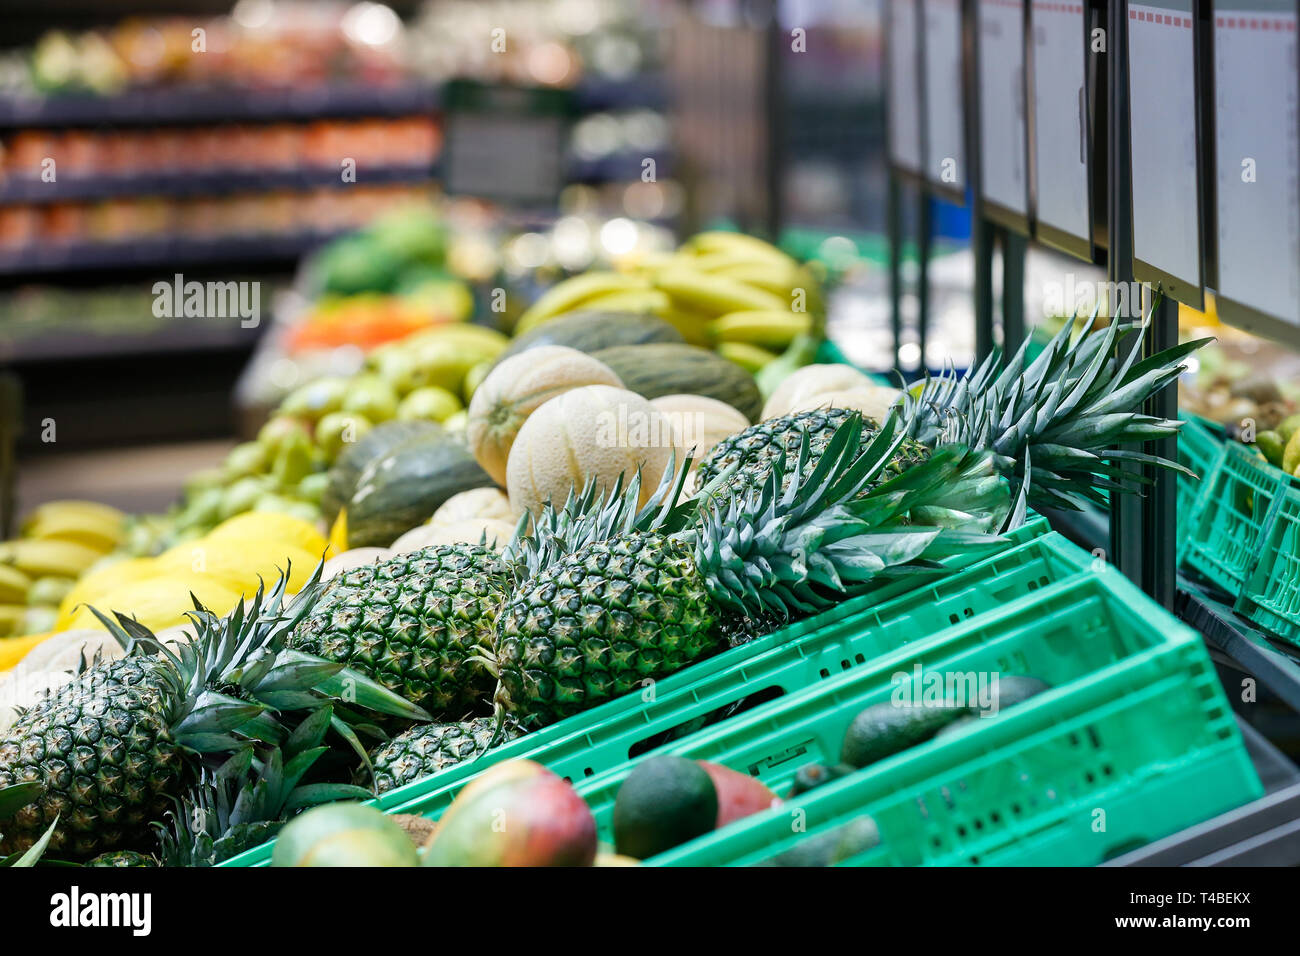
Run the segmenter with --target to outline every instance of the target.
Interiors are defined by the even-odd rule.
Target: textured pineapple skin
[[[384,686],[434,714],[457,719],[479,708],[489,698],[494,683],[480,663],[468,660],[481,646],[490,646],[496,615],[505,597],[509,575],[497,552],[471,545],[440,545],[397,556],[379,563],[352,569],[331,580],[311,614],[298,626],[290,643],[299,650],[353,667]]]
[[[170,695],[162,679],[160,662],[151,658],[132,657],[98,665],[33,705],[0,739],[0,787],[34,780],[43,784],[43,795],[1,825],[0,855],[28,849],[58,817],[59,823],[48,846],[47,856],[81,860],[109,850],[149,847],[155,841],[149,824],[173,807],[168,795],[179,794],[186,780],[180,749],[173,743],[166,718]]]
[[[153,857],[136,851],[128,850],[106,852],[95,857],[83,864],[88,867],[105,867],[122,868],[155,867],[159,865]]]
[[[658,534],[634,533],[583,546],[527,582],[503,609],[498,622],[496,656],[507,708],[528,725],[544,725],[644,686],[645,681],[663,677],[723,646],[715,627],[715,611],[688,549]]]
[[[773,462],[780,456],[785,464],[783,487],[788,485],[799,454],[801,435],[807,433],[809,441],[810,466],[814,466],[839,426],[849,418],[854,411],[840,408],[824,408],[765,420],[719,442],[699,466],[697,485],[702,486],[734,464],[739,467],[727,486],[727,492],[747,492],[760,489],[771,471]],[[929,456],[929,449],[912,439],[905,439],[877,479],[877,484],[900,474]],[[879,432],[879,423],[864,416],[859,446],[864,450]]]
[[[496,728],[496,722],[490,718],[476,718],[469,721],[444,724],[419,724],[396,736],[371,753],[376,793],[383,793],[475,758],[488,749]],[[499,744],[519,736],[518,731],[507,725],[503,730]]]

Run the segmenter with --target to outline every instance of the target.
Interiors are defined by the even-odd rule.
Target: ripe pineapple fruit
[[[346,571],[331,580],[314,608],[295,629],[290,643],[299,650],[355,668],[389,689],[438,716],[456,720],[480,708],[491,695],[493,680],[480,663],[472,659],[475,647],[489,639],[511,578],[509,567],[494,550],[475,545],[434,545]]]
[[[533,575],[500,613],[495,646],[484,655],[499,678],[498,704],[529,724],[544,724],[631,690],[645,680],[661,677],[721,646],[719,629],[743,633],[757,622],[780,621],[820,611],[896,576],[932,573],[939,558],[995,543],[988,533],[1020,524],[1028,501],[1053,503],[1097,496],[1099,487],[1126,491],[1108,457],[1177,468],[1170,462],[1112,445],[1174,434],[1178,425],[1130,411],[1151,394],[1175,380],[1194,342],[1139,362],[1141,336],[1117,359],[1114,350],[1122,327],[1113,323],[1106,331],[1070,342],[1068,328],[1031,364],[1022,351],[1005,370],[993,358],[972,375],[937,379],[882,424],[834,408],[761,423],[716,448],[701,468],[704,484],[693,519],[664,506],[635,512],[614,495],[570,523],[577,530],[560,548],[538,547]]]
[[[380,794],[478,757],[490,747],[517,737],[520,732],[507,722],[496,744],[497,728],[495,721],[489,718],[476,718],[468,721],[444,724],[434,723],[419,724],[400,734],[372,752],[371,759],[375,792]]]
[[[729,493],[745,493],[760,490],[777,457],[782,460],[786,485],[793,472],[794,458],[798,455],[802,436],[807,434],[810,452],[817,457],[823,452],[835,432],[854,413],[850,409],[827,407],[788,415],[762,421],[722,440],[700,464],[698,481],[702,486],[714,480],[735,465],[728,488]],[[901,443],[896,457],[889,462],[879,480],[897,476],[929,456],[929,449],[918,442],[908,440]],[[863,430],[863,441],[869,441],[874,435],[875,422]]]
[[[1125,476],[1106,458],[1180,467],[1118,446],[1176,434],[1179,423],[1155,419],[1135,411],[1149,397],[1174,381],[1183,370],[1182,359],[1208,340],[1186,343],[1139,362],[1144,330],[1123,340],[1133,326],[1117,322],[1093,334],[1095,314],[1072,343],[1073,325],[1067,324],[1032,363],[1026,361],[1028,340],[1005,365],[997,352],[960,378],[949,374],[927,381],[918,396],[905,392],[904,409],[908,435],[881,478],[906,472],[943,443],[993,451],[998,472],[1011,482],[1018,513],[1024,504],[1075,509],[1080,499],[1105,502],[1100,489],[1131,491]],[[701,482],[713,480],[734,466],[727,487],[751,492],[761,486],[775,458],[783,458],[787,476],[802,433],[808,435],[814,459],[825,449],[829,436],[848,416],[846,409],[826,408],[771,419],[757,424],[718,445],[700,465]],[[862,436],[863,447],[874,438],[879,423],[868,420]],[[961,502],[949,503],[959,520]],[[1123,356],[1116,358],[1116,347],[1123,343]]]
[[[193,617],[193,642],[177,647],[166,646],[140,624],[119,614],[117,621],[100,614],[100,621],[129,652],[119,660],[92,663],[71,682],[56,689],[25,712],[0,738],[0,788],[30,782],[39,784],[40,796],[17,811],[0,838],[0,855],[31,847],[57,819],[48,847],[56,857],[84,859],[117,849],[141,849],[152,844],[151,821],[159,820],[200,771],[206,756],[245,749],[251,740],[289,735],[285,717],[295,712],[318,712],[337,699],[338,690],[348,689],[348,709],[367,709],[409,719],[426,719],[428,715],[353,671],[284,647],[286,635],[310,609],[319,589],[315,580],[286,607],[282,578],[268,596],[259,589],[247,613],[242,606],[222,619],[199,606]],[[351,742],[357,739],[341,717],[328,718]]]
[[[834,433],[814,467],[807,435],[802,435],[788,481],[783,457],[776,457],[760,493],[701,498],[697,513],[659,502],[671,482],[679,492],[687,467],[665,478],[649,505],[637,512],[634,496],[614,492],[571,528],[570,547],[547,553],[499,615],[495,644],[483,657],[499,678],[498,705],[528,725],[546,724],[624,693],[724,647],[724,631],[742,621],[767,614],[781,618],[820,611],[894,573],[919,573],[931,566],[921,561],[993,541],[984,533],[1003,520],[1011,504],[1005,483],[996,480],[988,453],[951,450],[936,453],[902,477],[881,481],[904,440],[896,417],[891,417],[861,452],[861,418],[854,412]],[[976,507],[963,531],[904,523],[912,510],[961,493]]]

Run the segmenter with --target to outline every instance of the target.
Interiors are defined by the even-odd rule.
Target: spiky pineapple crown
[[[204,769],[198,782],[177,804],[165,824],[157,824],[162,863],[167,866],[213,866],[275,835],[288,817],[299,810],[327,802],[346,799],[365,800],[373,795],[366,789],[346,783],[323,782],[303,784],[302,780],[329,748],[323,744],[332,719],[332,709],[329,705],[313,710],[280,747],[247,745],[214,770]]]
[[[693,549],[696,565],[714,602],[732,613],[753,615],[758,609],[781,618],[824,610],[838,601],[900,574],[934,573],[937,558],[998,543],[990,532],[1011,520],[1009,491],[988,453],[957,446],[939,447],[932,456],[896,478],[876,483],[905,436],[905,427],[893,412],[865,448],[859,452],[863,423],[856,413],[837,429],[814,465],[805,433],[788,483],[779,457],[759,490],[745,495],[703,493],[697,522],[676,536]]]
[[[287,639],[315,605],[321,591],[319,564],[310,581],[290,602],[285,599],[289,568],[267,593],[261,584],[247,608],[242,603],[220,618],[194,598],[190,639],[175,645],[160,641],[148,628],[119,611],[111,617],[94,608],[90,609],[130,656],[157,655],[156,675],[165,689],[166,718],[177,744],[198,754],[237,751],[253,740],[279,745],[289,738],[281,716],[284,712],[316,710],[334,704],[329,723],[365,761],[367,755],[350,722],[339,715],[357,708],[418,721],[431,719],[426,712],[354,670],[288,647]]]
[[[925,444],[957,443],[994,452],[998,469],[1012,481],[1018,502],[1077,510],[1082,499],[1105,503],[1103,492],[1134,492],[1143,480],[1120,468],[1115,462],[1128,461],[1186,471],[1177,463],[1134,449],[1117,446],[1176,435],[1180,423],[1135,412],[1145,400],[1170,384],[1186,369],[1182,360],[1211,339],[1183,343],[1138,362],[1148,325],[1112,321],[1105,330],[1094,331],[1098,315],[1095,311],[1072,340],[1075,322],[1067,322],[1033,362],[1027,362],[1028,339],[1008,362],[997,349],[979,367],[959,377],[950,373],[926,381],[919,397],[904,393],[909,434]]]

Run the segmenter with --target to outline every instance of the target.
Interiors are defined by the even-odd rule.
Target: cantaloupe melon
[[[478,488],[459,493],[451,497],[438,508],[427,523],[431,525],[444,525],[466,520],[479,519],[495,519],[514,523],[516,516],[505,493],[496,488]]]
[[[709,397],[689,394],[674,394],[651,400],[651,405],[668,418],[673,427],[679,452],[679,461],[687,454],[692,455],[694,464],[700,462],[718,442],[749,427],[748,419],[730,404]]]
[[[883,422],[888,415],[891,408],[902,396],[898,390],[872,384],[866,387],[861,387],[847,390],[822,392],[795,403],[789,413],[793,413],[828,407],[855,409],[877,422]]]
[[[497,365],[477,389],[470,404],[467,434],[470,449],[481,466],[498,484],[505,485],[508,458],[511,446],[528,416],[544,403],[573,388],[590,385],[623,386],[620,378],[607,366],[588,355],[566,346],[550,345],[537,347],[509,358]]]
[[[677,450],[671,422],[646,399],[628,390],[601,385],[572,389],[540,406],[523,425],[511,449],[507,469],[507,488],[512,505],[536,514],[548,500],[561,505],[574,487],[581,488],[590,477],[601,488],[610,488],[620,475],[629,481],[640,469],[642,473],[641,504],[649,499]]]
[[[795,409],[796,405],[806,409],[808,400],[823,392],[844,391],[875,385],[868,376],[851,366],[842,364],[817,364],[803,367],[793,372],[781,381],[764,404],[761,415],[762,420],[786,415]]]

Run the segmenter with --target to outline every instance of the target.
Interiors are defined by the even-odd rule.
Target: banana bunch
[[[744,234],[716,231],[697,234],[672,253],[649,254],[627,264],[622,271],[591,272],[563,281],[546,292],[520,317],[516,335],[575,309],[652,314],[677,328],[688,343],[713,347],[723,356],[756,373],[800,339],[821,337],[824,326],[824,304],[818,279],[809,269],[765,241]]]
[[[91,501],[63,500],[41,505],[28,516],[21,528],[21,537],[0,543],[0,637],[47,631],[55,620],[59,604],[81,576],[93,565],[122,544],[125,536],[126,515],[117,509]]]

